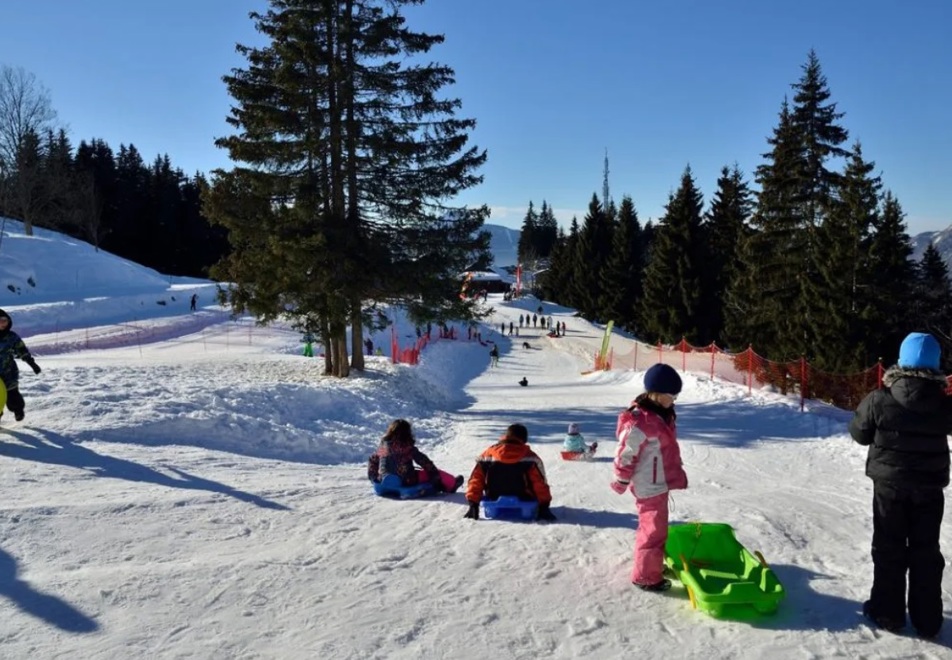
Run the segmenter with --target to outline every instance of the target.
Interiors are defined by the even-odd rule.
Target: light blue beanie
[[[924,368],[938,371],[940,366],[940,358],[941,350],[938,342],[935,337],[928,333],[912,332],[904,339],[900,347],[898,365],[907,368]]]

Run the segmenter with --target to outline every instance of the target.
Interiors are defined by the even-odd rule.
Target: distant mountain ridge
[[[911,241],[913,248],[913,258],[918,261],[922,256],[926,248],[930,243],[934,245],[948,267],[952,272],[952,225],[944,229],[933,232],[924,232],[912,237]]]
[[[501,273],[507,266],[515,266],[518,262],[518,245],[521,231],[498,225],[486,223],[483,228],[491,234],[490,250],[494,257],[493,269]]]
[[[515,266],[518,262],[518,245],[521,231],[498,225],[488,223],[483,226],[492,236],[490,249],[495,258],[493,268],[500,271],[508,266]],[[930,243],[934,245],[952,272],[952,225],[944,229],[937,231],[920,233],[910,238],[913,249],[913,258],[918,261]]]

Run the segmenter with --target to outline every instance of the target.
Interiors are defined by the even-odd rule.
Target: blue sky
[[[566,0],[431,0],[409,12],[412,28],[446,35],[446,42],[432,52],[433,59],[454,67],[458,80],[451,93],[463,101],[462,115],[478,119],[472,141],[490,152],[483,185],[466,192],[459,202],[492,206],[491,222],[519,228],[529,201],[547,200],[563,225],[582,217],[593,192],[601,195],[604,155],[609,150],[611,197],[632,196],[642,220],[659,217],[686,164],[690,164],[707,202],[722,166],[736,162],[749,177],[762,158],[781,103],[799,77],[809,49],[815,48],[852,142],[857,138],[905,209],[910,233],[942,229],[952,224],[952,126],[947,119],[952,100],[952,38],[952,3],[936,0],[903,3],[881,0],[804,0],[788,3],[731,0],[654,2],[613,0],[583,3]],[[263,0],[91,0],[81,3],[33,0],[0,5],[0,63],[27,68],[50,90],[54,106],[74,139],[104,138],[113,148],[133,142],[148,161],[163,152],[188,173],[229,165],[226,154],[212,145],[213,139],[228,132],[225,121],[230,101],[220,77],[242,63],[233,44],[259,42],[247,12],[267,5]]]

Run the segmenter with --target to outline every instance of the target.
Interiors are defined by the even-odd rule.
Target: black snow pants
[[[7,407],[9,410],[17,415],[23,415],[25,408],[25,402],[17,387],[8,391],[7,400]]]
[[[908,612],[912,625],[921,636],[935,636],[941,627],[943,618],[941,583],[944,566],[939,540],[944,508],[944,494],[942,488],[919,488],[899,487],[881,482],[874,482],[872,559],[874,566],[874,577],[869,609],[877,616],[894,621],[905,621],[906,605],[906,576],[908,571]]]

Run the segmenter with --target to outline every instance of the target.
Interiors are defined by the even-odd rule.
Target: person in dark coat
[[[16,357],[29,365],[35,374],[40,374],[41,370],[23,341],[18,334],[12,331],[12,318],[4,310],[0,309],[0,377],[7,390],[7,408],[14,413],[16,421],[22,421],[25,416],[25,402],[18,388],[19,368],[16,362]]]
[[[933,335],[915,332],[908,335],[901,344],[898,364],[888,369],[883,378],[884,387],[869,394],[860,403],[848,428],[856,443],[869,447],[865,474],[873,480],[873,536],[872,540],[873,584],[869,599],[863,604],[863,614],[879,627],[895,632],[905,626],[907,603],[909,618],[918,635],[927,638],[937,637],[943,622],[942,583],[944,559],[940,549],[940,529],[944,511],[944,489],[950,481],[950,456],[947,436],[952,432],[952,399],[945,394],[946,380],[940,369],[940,346]]]

